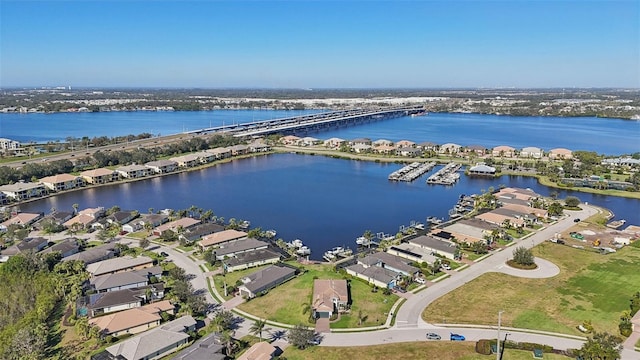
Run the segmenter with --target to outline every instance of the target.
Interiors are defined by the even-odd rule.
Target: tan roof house
[[[391,145],[378,145],[380,146],[376,146],[373,150],[376,152],[380,154],[391,154],[395,153],[396,149],[395,146]]]
[[[201,221],[189,217],[185,217],[159,226],[153,229],[153,235],[160,236],[167,231],[172,231],[177,233],[180,228],[184,230],[188,229],[196,225],[201,223]]]
[[[153,171],[154,173],[159,174],[168,173],[172,172],[176,170],[178,165],[175,161],[167,160],[159,160],[157,161],[153,161],[145,163],[145,166]]]
[[[324,143],[323,143],[325,147],[334,148],[338,148],[345,144],[347,141],[344,139],[338,138],[334,138],[336,137],[325,140]]]
[[[343,311],[347,309],[349,300],[347,284],[346,280],[340,280],[334,279],[326,280],[316,279],[314,281],[313,294],[313,301],[312,305],[314,318],[330,318],[334,313]]]
[[[146,166],[133,164],[135,165],[131,165],[119,167],[116,170],[117,173],[124,178],[128,178],[131,179],[145,177],[153,172],[148,168]]]
[[[215,159],[224,159],[229,157],[232,155],[231,150],[225,147],[217,147],[219,148],[209,149],[205,151],[214,155]]]
[[[85,227],[91,224],[96,221],[103,215],[105,210],[102,206],[97,208],[88,208],[81,211],[75,216],[62,224],[65,228],[69,228],[77,224],[81,226],[81,227]]]
[[[0,186],[0,192],[4,193],[7,197],[18,201],[27,199],[31,198],[40,197],[46,194],[47,190],[45,186],[41,183],[23,182],[19,182],[17,183]]]
[[[246,232],[230,229],[226,230],[214,233],[204,236],[198,244],[202,249],[204,251],[210,248],[227,242],[244,238],[248,235]]]
[[[124,256],[101,261],[87,265],[86,270],[94,277],[107,274],[112,274],[134,270],[138,270],[148,268],[153,266],[153,259],[145,256],[132,257],[130,256]]]
[[[548,154],[549,158],[552,159],[572,159],[572,151],[568,149],[564,148],[554,148],[556,149],[551,149]]]
[[[107,335],[118,336],[126,334],[136,334],[160,325],[161,318],[160,313],[165,312],[173,314],[175,310],[175,306],[171,304],[167,299],[162,301],[150,304],[144,306],[89,319],[89,324],[96,326],[100,329],[102,335]]]
[[[252,346],[236,359],[241,360],[272,360],[277,348],[267,342],[263,341],[257,343]]]
[[[503,145],[495,147],[492,150],[492,156],[497,157],[505,157],[510,158],[515,156],[516,150],[515,148],[509,146]]]
[[[440,146],[438,152],[442,154],[455,154],[459,153],[462,147],[460,145],[452,143],[447,143]]]
[[[200,158],[198,155],[192,154],[181,155],[183,156],[173,157],[168,159],[178,164],[177,165],[177,166],[182,167],[193,167],[199,164],[200,162]]]
[[[80,173],[81,176],[87,183],[92,184],[102,184],[112,182],[118,180],[119,176],[117,172],[115,171],[104,168],[97,168],[99,169],[88,170]]]
[[[532,214],[540,218],[545,218],[549,215],[548,214],[547,210],[536,208],[531,207],[523,205],[515,204],[503,204],[502,208],[523,213],[528,214]]]
[[[40,181],[43,185],[51,190],[56,191],[61,191],[68,190],[83,186],[85,181],[80,177],[69,174],[59,174],[57,175],[51,176],[40,179]]]
[[[415,147],[416,145],[416,143],[408,140],[401,140],[395,143],[396,147],[401,148],[405,148]]]
[[[6,227],[13,224],[25,226],[29,225],[33,223],[44,216],[42,213],[19,213],[3,222],[0,227]]]
[[[541,158],[543,155],[543,150],[539,148],[535,147],[524,147],[520,152],[519,156],[525,158]]]
[[[488,212],[476,216],[476,218],[494,224],[501,226],[505,221],[505,220],[509,220],[509,224],[520,226],[524,226],[526,222],[522,219],[515,218],[511,216],[503,215],[492,212]]]
[[[300,139],[301,138],[296,136],[290,135],[289,135],[282,137],[280,140],[281,143],[285,145],[296,145]]]

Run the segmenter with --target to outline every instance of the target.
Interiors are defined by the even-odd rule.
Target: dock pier
[[[426,163],[414,162],[394,172],[389,175],[388,179],[392,181],[402,181],[409,182],[413,181],[422,175],[434,168],[437,163],[433,162]]]
[[[457,171],[461,168],[461,164],[453,162],[449,163],[437,172],[429,177],[426,182],[429,184],[452,185],[459,179],[460,175]]]

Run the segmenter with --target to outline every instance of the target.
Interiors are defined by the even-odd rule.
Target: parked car
[[[417,277],[419,278],[415,278],[415,282],[421,284],[425,284],[426,282],[424,278],[423,278]]]
[[[459,334],[451,333],[450,336],[450,340],[453,341],[465,341],[465,337],[463,335]]]
[[[164,252],[160,252],[160,255],[164,257],[168,257],[169,255],[169,254],[163,251]]]
[[[577,223],[581,221],[581,219],[580,218],[576,218],[573,220],[575,224],[576,223]]]
[[[441,336],[435,333],[431,333],[431,332],[426,334],[426,339],[431,340],[441,340]]]
[[[441,269],[446,270],[451,270],[451,268],[449,264],[444,263],[441,265]]]

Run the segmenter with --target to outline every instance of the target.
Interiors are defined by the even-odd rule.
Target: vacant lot
[[[259,317],[274,321],[290,324],[308,324],[309,315],[314,279],[343,279],[343,275],[334,271],[331,265],[318,264],[320,265],[305,265],[304,267],[307,271],[303,274],[272,290],[267,294],[249,301],[239,306],[240,309]],[[394,295],[383,295],[381,290],[373,294],[369,285],[354,279],[351,283],[351,290],[352,302],[351,315],[343,315],[341,319],[331,327],[358,327],[359,322],[357,317],[359,310],[363,318],[362,327],[385,324],[386,315],[398,297]]]
[[[630,246],[609,255],[603,255],[566,246],[549,243],[534,247],[534,255],[550,260],[560,267],[561,273],[552,279],[524,279],[497,273],[486,274],[446,295],[430,305],[423,313],[423,317],[426,321],[439,323],[443,321],[454,323],[496,324],[498,310],[504,310],[502,317],[502,325],[566,333],[581,334],[575,327],[585,320],[590,320],[597,331],[606,331],[617,333],[617,325],[620,313],[629,308],[629,300],[633,292],[640,288],[640,274],[637,270],[637,265],[640,261],[640,249]]]
[[[460,343],[444,341],[442,342],[426,342],[398,343],[361,347],[313,347],[302,351],[290,346],[285,351],[283,356],[290,360],[336,360],[347,359],[370,360],[378,359],[393,360],[420,359],[457,360],[488,360],[495,359],[495,355],[482,355],[475,353],[474,344],[470,342]],[[504,354],[504,359],[517,360],[532,360],[532,351],[506,350]],[[568,357],[552,354],[544,354],[544,360],[568,360]]]

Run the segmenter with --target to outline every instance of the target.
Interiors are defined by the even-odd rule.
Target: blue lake
[[[497,188],[501,185],[528,188],[546,196],[557,190],[540,186],[534,178],[504,176],[497,179],[470,178],[463,175],[454,187],[427,185],[424,180],[431,172],[411,183],[394,183],[387,180],[387,175],[402,165],[336,159],[310,155],[276,154],[239,160],[206,169],[135,182],[85,190],[60,195],[20,206],[23,211],[40,211],[49,212],[51,208],[71,210],[74,203],[78,203],[80,208],[98,206],[110,207],[116,205],[124,209],[135,209],[145,213],[151,207],[157,210],[165,208],[183,209],[193,205],[206,209],[212,209],[217,216],[249,220],[253,226],[277,230],[278,236],[288,241],[299,238],[312,248],[312,258],[320,259],[323,252],[332,247],[346,245],[354,248],[354,239],[368,229],[374,232],[396,233],[401,225],[408,225],[411,220],[424,222],[427,216],[447,217],[447,212],[456,202],[460,194],[478,193],[491,187]],[[609,208],[620,218],[624,218],[630,223],[640,225],[640,200],[559,191],[560,198],[575,194],[583,201]]]

